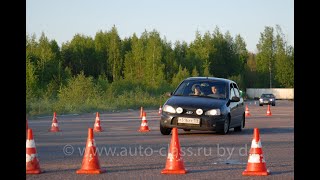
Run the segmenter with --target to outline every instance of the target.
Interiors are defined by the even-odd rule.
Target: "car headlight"
[[[273,101],[273,99],[268,99],[271,101]]]
[[[220,115],[221,114],[220,109],[212,109],[208,111],[204,114],[206,115],[210,115],[212,116],[216,115]]]
[[[258,100],[262,102],[263,100],[264,99],[260,99]]]
[[[196,112],[197,115],[202,115],[203,111],[202,109],[197,109]]]
[[[178,107],[176,110],[177,113],[180,114],[184,111],[183,110],[181,107]]]
[[[165,105],[163,108],[164,113],[165,112],[172,113],[176,113],[176,111],[173,107],[169,105]]]

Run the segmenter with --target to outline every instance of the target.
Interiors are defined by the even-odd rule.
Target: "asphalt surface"
[[[267,106],[259,106],[257,101],[245,101],[252,116],[246,118],[246,125],[242,132],[235,132],[231,129],[228,135],[220,135],[209,131],[194,131],[186,132],[182,130],[177,130],[181,148],[181,153],[187,173],[182,175],[160,174],[166,164],[167,152],[171,139],[171,135],[165,136],[160,134],[158,109],[146,110],[148,125],[150,132],[142,133],[138,131],[141,125],[140,110],[129,110],[125,112],[100,113],[100,119],[103,132],[95,132],[94,137],[96,144],[99,162],[102,169],[106,169],[105,173],[92,175],[76,174],[77,170],[82,167],[83,154],[86,144],[88,133],[88,128],[92,128],[95,120],[96,113],[79,115],[75,114],[67,115],[60,115],[57,111],[57,116],[60,132],[48,132],[52,123],[52,116],[46,116],[28,120],[28,125],[33,131],[36,148],[40,163],[40,168],[45,172],[35,175],[26,175],[27,179],[294,179],[294,101],[278,100],[276,106],[271,106],[272,116],[266,116]],[[253,128],[259,128],[264,159],[271,174],[267,176],[242,176],[242,172],[246,169],[253,136]]]

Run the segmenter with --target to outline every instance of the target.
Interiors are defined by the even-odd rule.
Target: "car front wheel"
[[[169,135],[171,132],[171,128],[167,128],[163,127],[160,123],[160,131],[162,135]]]
[[[234,128],[235,133],[236,132],[238,132],[242,131],[243,127],[244,129],[245,123],[245,116],[243,116],[241,121],[241,125],[237,127]]]
[[[230,118],[229,116],[228,119],[227,117],[224,123],[223,127],[221,131],[218,132],[223,135],[224,135],[228,133],[229,132]]]

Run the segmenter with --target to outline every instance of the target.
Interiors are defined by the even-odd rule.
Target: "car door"
[[[235,92],[235,96],[239,97],[240,99],[240,101],[238,102],[234,102],[237,104],[236,107],[236,116],[235,120],[237,125],[239,125],[241,122],[244,111],[244,105],[243,98],[241,98],[239,89],[237,85],[238,84],[233,83],[234,90]]]
[[[230,120],[230,127],[234,126],[237,123],[236,118],[238,116],[237,111],[237,104],[239,103],[235,102],[230,102],[229,106],[230,110],[231,119]],[[232,97],[235,96],[235,92],[233,86],[233,85],[234,84],[230,83],[229,99],[231,100]]]

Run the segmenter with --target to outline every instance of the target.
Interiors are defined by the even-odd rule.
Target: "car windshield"
[[[261,98],[274,98],[274,95],[272,94],[262,94]]]
[[[176,90],[173,95],[178,96],[192,96],[207,97],[223,99],[227,98],[227,93],[226,91],[227,83],[221,81],[205,80],[187,80],[180,84],[180,85]],[[217,89],[215,90],[212,89]]]

